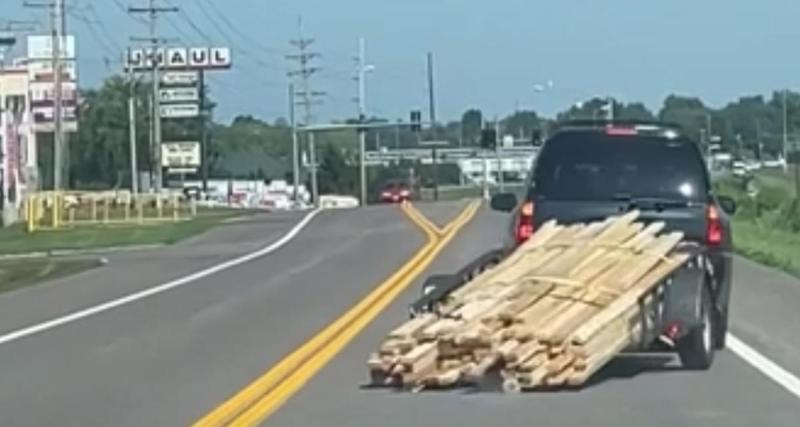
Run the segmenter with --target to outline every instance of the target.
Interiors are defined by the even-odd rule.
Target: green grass
[[[74,250],[121,246],[159,244],[172,244],[210,229],[225,219],[242,214],[242,211],[220,210],[201,210],[195,219],[177,222],[168,222],[146,225],[77,226],[73,228],[27,233],[22,226],[0,229],[0,255],[7,254],[38,252],[58,250]]]
[[[734,224],[734,240],[737,252],[747,257],[763,264],[781,269],[793,275],[800,276],[800,235],[760,225],[754,221],[735,219]]]
[[[78,273],[99,266],[100,262],[96,260],[51,258],[38,258],[36,259],[23,259],[0,261],[0,293],[7,292],[38,283]]]
[[[754,173],[755,179],[757,184],[763,187],[779,187],[784,189],[791,195],[795,194],[794,170],[791,168],[785,172],[781,169],[762,169]]]

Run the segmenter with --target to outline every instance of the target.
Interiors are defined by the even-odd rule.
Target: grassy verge
[[[37,283],[62,277],[78,273],[99,266],[99,261],[95,260],[77,259],[49,258],[40,258],[36,259],[24,259],[18,260],[0,261],[0,293],[7,292]]]
[[[763,226],[754,221],[735,219],[734,224],[734,239],[737,252],[749,258],[766,265],[784,270],[789,273],[800,277],[800,234],[793,233],[770,227]]]
[[[156,244],[171,244],[201,233],[213,227],[228,218],[242,214],[241,211],[221,210],[202,210],[195,219],[184,221],[145,225],[84,226],[54,231],[41,231],[28,234],[21,226],[0,229],[0,255],[58,250],[74,250],[121,246]]]

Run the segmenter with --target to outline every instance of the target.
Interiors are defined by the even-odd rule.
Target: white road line
[[[800,399],[800,378],[780,366],[735,336],[729,333],[727,339],[727,348],[753,367]]]
[[[101,304],[41,323],[20,329],[0,336],[0,345],[15,341],[69,323],[119,307],[187,284],[212,275],[269,254],[279,249],[290,241],[302,231],[321,210],[312,210],[302,220],[277,241],[263,248],[239,257],[177,279],[133,294]]]

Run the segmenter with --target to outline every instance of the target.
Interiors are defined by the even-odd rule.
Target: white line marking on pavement
[[[69,323],[131,303],[187,284],[269,254],[279,249],[290,241],[301,232],[320,211],[318,209],[310,212],[297,224],[282,237],[273,243],[263,248],[239,257],[157,286],[117,299],[41,323],[34,325],[0,336],[0,345],[14,341]]]
[[[735,336],[729,333],[727,339],[727,348],[737,355],[746,362],[797,397],[800,398],[800,379],[790,372],[775,363]]]

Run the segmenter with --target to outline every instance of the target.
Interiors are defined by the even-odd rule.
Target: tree
[[[320,166],[318,172],[319,190],[321,194],[331,193],[355,195],[357,184],[355,167],[349,166],[341,149],[332,144],[325,144],[321,146]]]
[[[656,119],[655,115],[641,102],[635,102],[628,104],[617,104],[618,109],[615,113],[615,117],[621,120],[650,121],[655,121]]]
[[[130,182],[130,162],[127,106],[130,88],[127,82],[119,75],[105,81],[99,89],[82,92],[79,113],[80,124],[78,132],[70,138],[69,148],[70,170],[70,187],[122,186],[124,182]],[[150,151],[147,132],[139,132],[136,144],[140,170],[149,168]],[[146,130],[146,109],[144,105],[139,105],[137,117],[137,128]],[[47,165],[39,165],[46,170],[53,166]]]
[[[461,132],[463,136],[464,145],[477,145],[479,141],[483,120],[482,112],[477,109],[470,109],[463,113],[461,121]]]
[[[673,123],[679,125],[689,137],[699,140],[703,137],[703,133],[707,126],[709,117],[713,120],[713,111],[707,108],[699,98],[693,97],[687,97],[676,95],[670,95],[665,100],[662,108],[659,114],[659,119],[665,122]]]
[[[535,111],[519,111],[502,120],[501,129],[502,127],[504,133],[529,138],[533,135],[535,131],[540,131],[542,128],[542,123]]]

